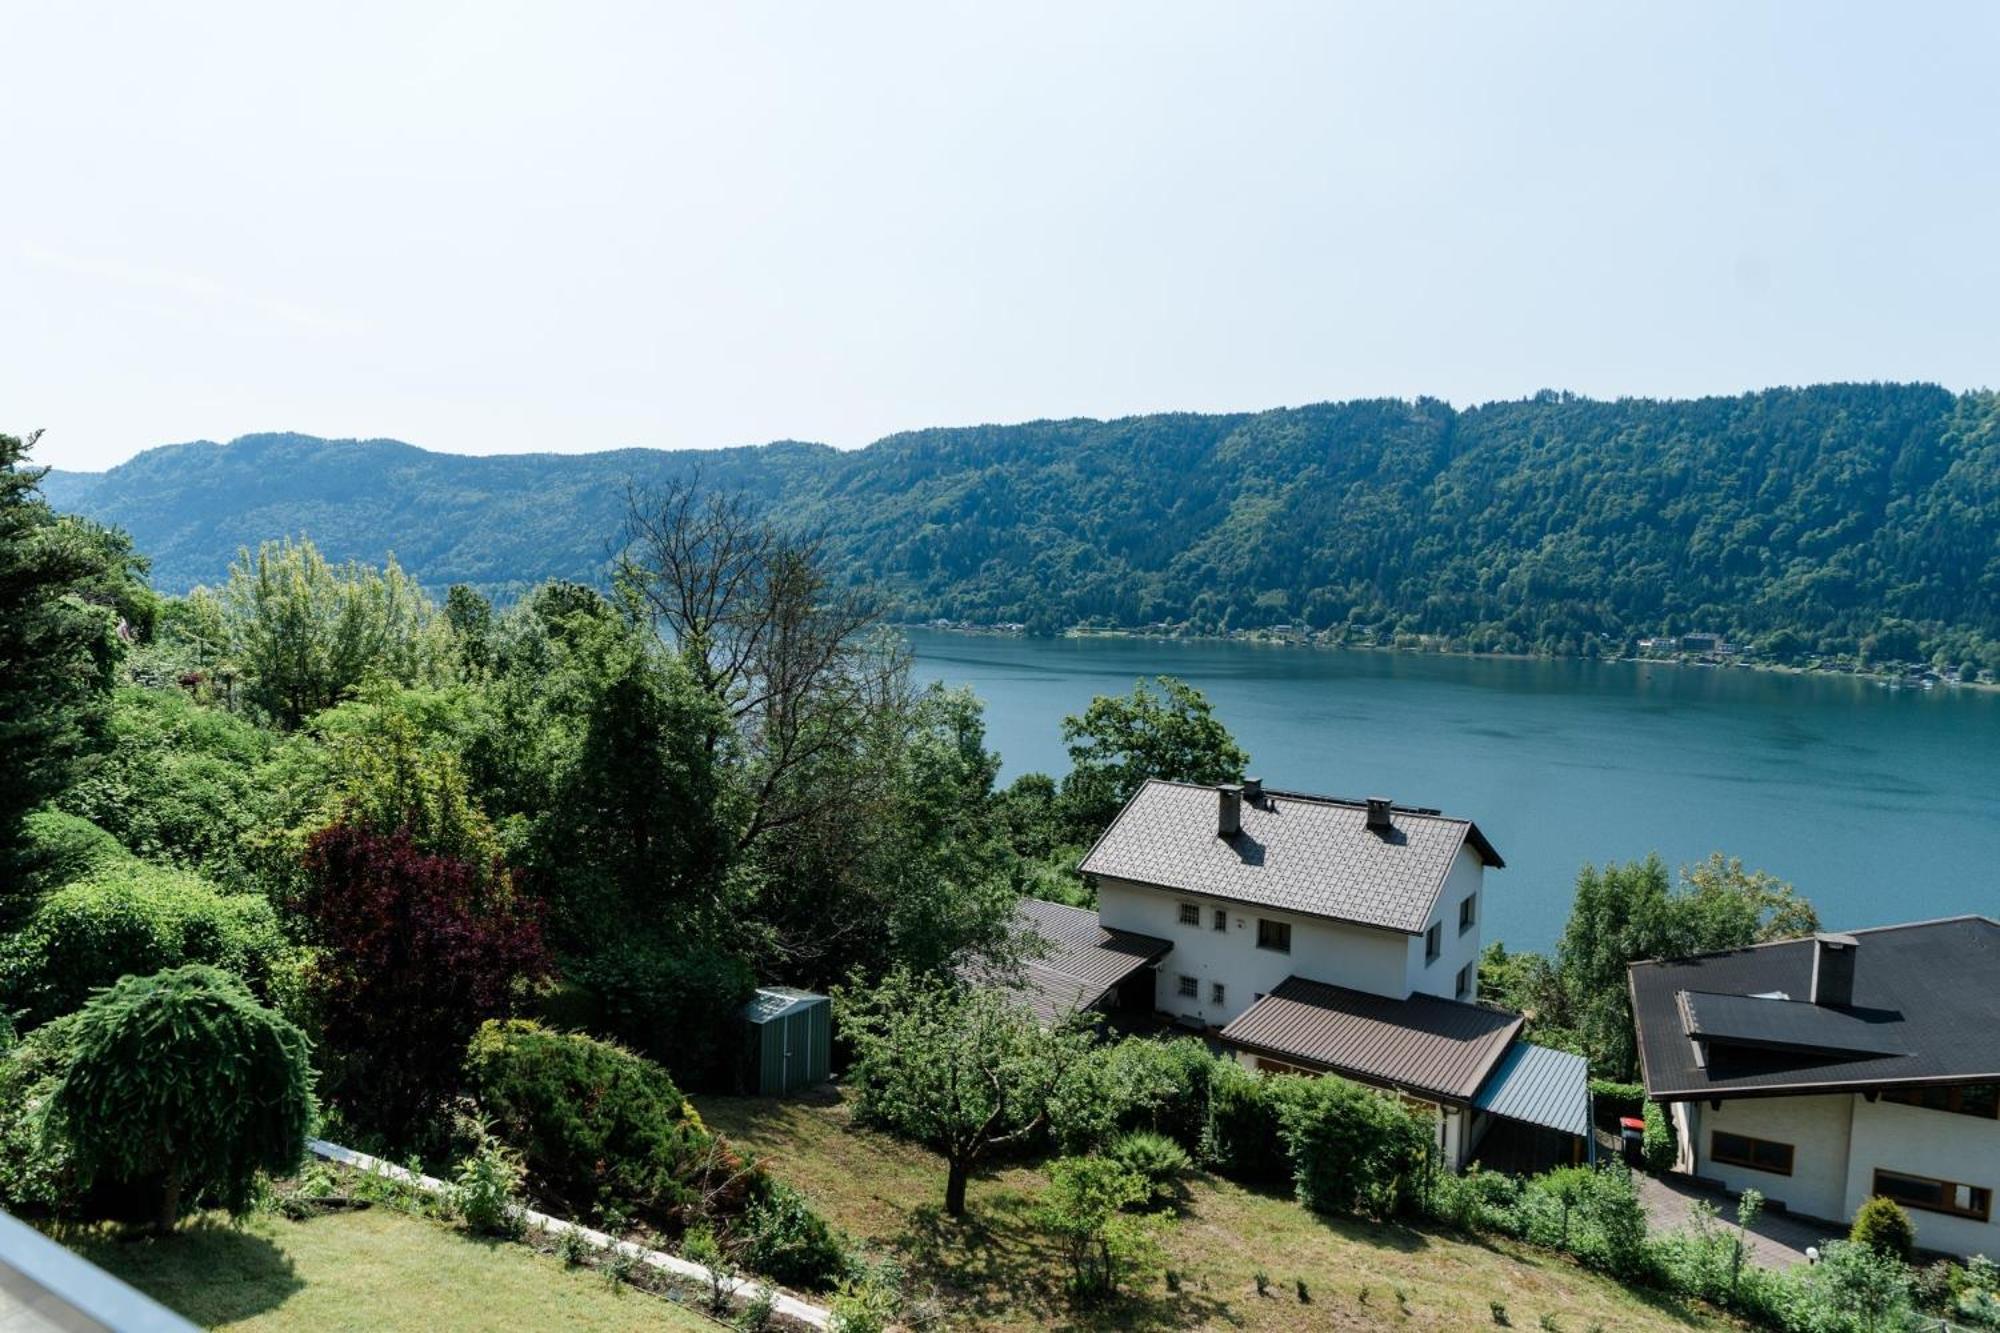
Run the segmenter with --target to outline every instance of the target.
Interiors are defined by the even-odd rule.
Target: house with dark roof
[[[1963,1255],[2000,1253],[1993,1201],[2000,1177],[2000,921],[1967,916],[1759,945],[1732,951],[1632,964],[1628,978],[1647,1096],[1663,1104],[1676,1136],[1677,1169],[1737,1192],[1752,1187],[1789,1211],[1844,1227],[1869,1196],[1885,1195],[1912,1211],[1921,1247]]]
[[[1025,903],[1022,923],[1049,942],[1028,970],[1022,992],[1045,1018],[1072,1008],[1117,1008],[1155,1014],[1212,1038],[1250,1068],[1273,1073],[1340,1074],[1434,1109],[1445,1160],[1456,1166],[1471,1160],[1496,1124],[1507,1123],[1512,1159],[1572,1160],[1588,1150],[1587,1072],[1582,1059],[1520,1042],[1521,1016],[1477,1002],[1483,874],[1505,863],[1473,822],[1381,799],[1354,801],[1268,789],[1256,781],[1215,787],[1154,780],[1141,786],[1079,866],[1096,888],[1097,911]]]

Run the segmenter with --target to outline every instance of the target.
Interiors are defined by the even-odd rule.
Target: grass
[[[1325,1218],[1307,1212],[1286,1195],[1260,1193],[1208,1176],[1197,1178],[1165,1243],[1178,1291],[1157,1270],[1130,1284],[1114,1304],[1078,1308],[1065,1293],[1060,1261],[1027,1218],[1046,1177],[1031,1165],[1003,1164],[972,1181],[967,1218],[957,1223],[941,1214],[944,1174],[940,1159],[912,1145],[853,1126],[842,1104],[705,1097],[698,1108],[708,1123],[769,1160],[775,1174],[807,1193],[823,1214],[853,1235],[894,1254],[908,1269],[916,1292],[932,1291],[953,1328],[1175,1329],[1179,1328],[1493,1330],[1495,1303],[1511,1311],[1514,1325],[1533,1328],[1545,1314],[1567,1329],[1603,1328],[1638,1333],[1727,1328],[1717,1320],[1589,1273],[1562,1257],[1502,1240],[1471,1240],[1441,1232]],[[1268,1293],[1258,1294],[1258,1272],[1268,1275]],[[1300,1280],[1310,1289],[1310,1303],[1297,1299]]]
[[[165,1239],[120,1240],[98,1230],[58,1232],[58,1239],[201,1326],[237,1330],[370,1330],[427,1333],[514,1328],[714,1332],[717,1326],[653,1294],[611,1286],[600,1273],[565,1269],[558,1260],[517,1243],[476,1239],[445,1225],[384,1207],[292,1220],[260,1216],[237,1228],[220,1219],[195,1221]]]

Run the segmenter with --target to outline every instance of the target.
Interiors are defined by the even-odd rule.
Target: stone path
[[[1716,1206],[1721,1221],[1734,1225],[1735,1201],[1724,1193],[1679,1175],[1657,1176],[1635,1172],[1639,1194],[1654,1230],[1661,1232],[1677,1230],[1690,1220],[1694,1203],[1704,1201]],[[1802,1220],[1781,1212],[1766,1211],[1750,1230],[1751,1247],[1756,1262],[1765,1267],[1782,1268],[1805,1262],[1805,1249],[1845,1233],[1843,1228]]]

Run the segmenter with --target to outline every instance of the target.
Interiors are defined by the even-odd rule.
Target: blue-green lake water
[[[1885,690],[1863,679],[1640,664],[1504,660],[1222,643],[1103,639],[1046,640],[909,631],[919,677],[972,687],[985,702],[988,744],[1002,756],[1006,774],[1067,769],[1059,722],[1098,694],[1128,691],[1138,677],[1172,673],[1199,686],[1252,757],[1251,773],[1278,787],[1348,796],[1377,794],[1475,819],[1509,863],[1488,877],[1487,938],[1543,949],[1561,932],[1579,865],[1658,853],[1679,864],[1720,849],[1793,882],[1814,902],[1828,928],[1846,929],[1967,912],[2000,913],[2000,694],[1972,689]]]

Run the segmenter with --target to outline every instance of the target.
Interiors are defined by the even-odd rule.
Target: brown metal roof
[[[1815,942],[1808,938],[1672,960],[1634,963],[1628,973],[1644,1082],[1651,1097],[1661,1100],[1877,1088],[1932,1083],[2000,1081],[2000,1002],[1990,981],[2000,974],[2000,922],[1978,915],[1856,931],[1852,1004],[1835,1007],[1810,1004]]]
[[[1100,926],[1097,912],[1031,898],[1020,901],[1015,930],[1040,938],[1040,952],[1023,963],[1017,976],[984,979],[1001,981],[1020,995],[1041,1020],[1053,1022],[1094,1004],[1127,976],[1157,960],[1172,948],[1172,941]]]
[[[1469,1102],[1523,1025],[1519,1014],[1421,994],[1398,1000],[1292,976],[1223,1029],[1221,1039],[1254,1052],[1453,1101]]]
[[[1156,780],[1145,782],[1079,866],[1083,872],[1412,934],[1424,931],[1458,851],[1469,843],[1488,867],[1505,864],[1472,822],[1396,806],[1389,830],[1377,832],[1366,825],[1366,803],[1268,790],[1262,800],[1241,802],[1241,831],[1231,838],[1218,837],[1216,788]]]

